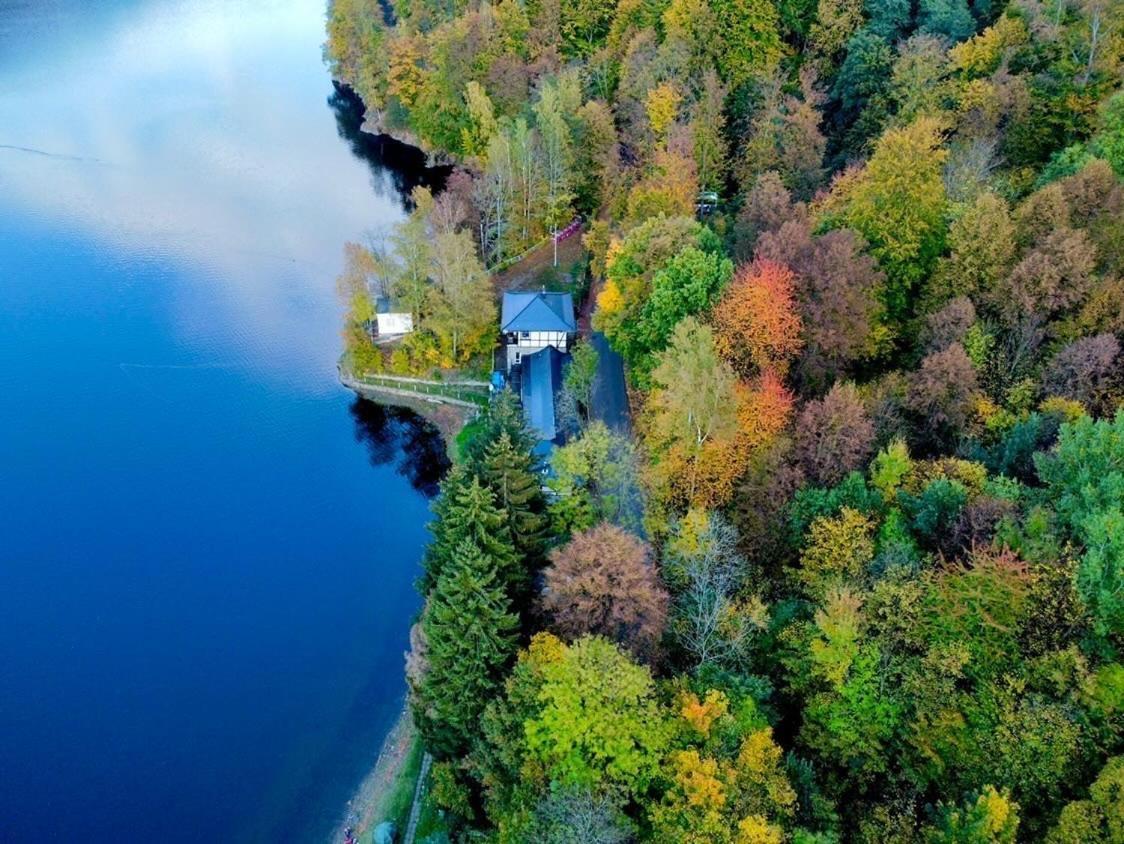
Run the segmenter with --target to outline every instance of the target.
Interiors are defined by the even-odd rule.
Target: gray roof
[[[576,321],[571,293],[529,292],[516,292],[508,291],[503,294],[501,325],[501,332],[532,331],[556,331],[570,333],[576,332]]]
[[[525,416],[529,425],[541,440],[553,440],[557,435],[555,411],[555,394],[561,383],[561,369],[564,355],[551,345],[531,355],[523,355],[521,363],[521,399]]]

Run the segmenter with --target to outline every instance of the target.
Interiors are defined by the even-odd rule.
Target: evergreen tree
[[[548,522],[545,515],[546,505],[541,483],[535,471],[535,462],[529,451],[518,448],[507,431],[502,431],[497,439],[486,447],[480,463],[480,479],[493,493],[503,515],[516,552],[530,566],[538,565],[543,555],[547,539]]]
[[[477,476],[466,469],[458,468],[443,485],[442,496],[434,509],[437,516],[432,528],[433,540],[427,551],[422,586],[423,592],[435,588],[464,541],[468,541],[490,558],[503,584],[517,592],[526,583],[526,575],[513,543],[504,512],[497,504],[495,495],[489,487],[482,484]]]
[[[527,428],[522,408],[516,396],[510,390],[504,390],[491,404],[482,421],[482,428],[468,444],[465,463],[474,470],[478,470],[488,446],[506,433],[517,451],[529,453],[537,443],[535,436]]]
[[[413,704],[414,716],[428,748],[441,756],[450,757],[463,753],[478,729],[478,722],[485,705],[501,687],[505,670],[516,649],[517,618],[513,613],[500,576],[502,562],[484,552],[471,539],[464,539],[455,548],[437,579],[422,622],[426,646],[426,664],[414,689]]]

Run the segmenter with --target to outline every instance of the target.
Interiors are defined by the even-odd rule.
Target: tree
[[[874,556],[873,524],[865,515],[849,507],[843,507],[837,516],[818,518],[811,524],[800,562],[799,577],[813,597],[821,597],[849,582],[860,580]]]
[[[963,347],[955,342],[942,351],[932,353],[924,358],[919,369],[910,376],[906,405],[914,415],[923,440],[934,445],[947,445],[962,433],[968,421],[978,389],[976,373]]]
[[[526,244],[531,236],[537,223],[537,215],[544,202],[544,174],[537,136],[528,125],[526,119],[519,117],[511,125],[511,156],[514,167],[515,220],[519,244]],[[557,127],[556,114],[551,113],[551,126]]]
[[[787,370],[789,362],[802,346],[801,323],[794,300],[793,273],[785,266],[762,259],[751,265],[743,266],[714,311],[715,343],[717,350],[741,373],[770,370],[782,374]]]
[[[608,247],[605,259],[606,284],[597,301],[598,308],[594,316],[594,328],[605,333],[610,342],[619,350],[623,348],[632,329],[626,329],[635,319],[650,295],[652,277],[678,253],[691,245],[710,253],[719,252],[720,245],[713,233],[689,216],[654,217],[632,228],[622,240],[613,240]]]
[[[653,389],[646,406],[644,420],[645,440],[653,460],[653,472],[662,494],[676,501],[713,506],[724,502],[731,492],[733,482],[744,467],[734,447],[738,430],[739,390],[733,371],[717,354],[712,330],[688,316],[676,326],[668,348],[658,356],[652,375]]]
[[[760,607],[741,603],[737,596],[749,577],[749,565],[738,549],[738,536],[732,526],[717,513],[691,511],[680,520],[664,554],[664,572],[675,593],[670,631],[677,645],[684,650],[696,667],[734,665],[744,656],[753,632],[764,619]]]
[[[542,766],[548,778],[565,787],[575,787],[627,798],[645,793],[657,773],[669,739],[667,723],[657,701],[655,685],[648,669],[633,663],[609,641],[598,637],[586,637],[562,649],[561,658],[542,666],[543,681],[538,695],[541,711],[525,723],[526,746],[530,757]]]
[[[653,563],[651,549],[637,537],[606,522],[576,535],[568,543],[552,552],[550,566],[546,569],[542,603],[556,630],[569,639],[591,634],[609,638],[643,660],[654,656],[666,619],[668,598]]]
[[[498,129],[494,107],[485,89],[477,82],[473,80],[467,83],[464,96],[469,118],[470,126],[462,131],[461,149],[466,156],[475,157],[483,155],[487,150],[491,139]]]
[[[1120,344],[1114,335],[1105,333],[1090,337],[1081,338],[1064,346],[1048,364],[1042,376],[1042,385],[1047,394],[1076,400],[1094,411],[1106,409],[1111,405],[1111,393],[1120,381]]]
[[[557,266],[557,233],[572,217],[572,169],[573,158],[570,129],[563,111],[559,90],[556,84],[548,83],[541,87],[538,100],[534,107],[537,128],[541,141],[543,184],[543,220],[554,239],[554,266]]]
[[[822,181],[826,139],[819,127],[821,117],[818,108],[823,98],[816,86],[814,73],[807,69],[800,76],[802,96],[783,95],[783,79],[777,75],[766,84],[765,103],[754,120],[751,134],[741,154],[740,169],[746,182],[762,171],[773,170],[780,174],[785,183],[797,196],[808,198]]]
[[[919,17],[922,31],[934,35],[943,36],[953,42],[961,42],[975,33],[975,22],[969,9],[967,0],[921,0]]]
[[[791,194],[777,171],[766,171],[754,179],[752,188],[748,191],[734,224],[734,256],[740,260],[747,260],[752,257],[759,238],[764,234],[777,230],[788,220],[801,220],[807,215],[803,205],[794,205]],[[775,258],[780,263],[788,262]],[[808,235],[809,241],[811,232],[809,227]]]
[[[865,241],[853,230],[837,229],[813,238],[810,224],[805,220],[785,222],[777,231],[763,235],[758,243],[756,257],[786,265],[796,274],[795,287],[803,332],[804,350],[798,366],[801,377],[811,387],[823,385],[844,373],[855,362],[875,355],[885,344],[887,330],[882,323],[881,299],[885,278],[873,260],[864,253]]]
[[[510,135],[505,129],[491,135],[485,157],[486,163],[482,177],[475,182],[475,202],[480,211],[478,241],[485,260],[493,264],[501,262],[506,254],[506,241],[510,237],[515,207],[515,172]]]
[[[423,591],[433,588],[463,543],[469,541],[485,554],[495,567],[502,582],[518,592],[527,579],[509,531],[506,514],[496,505],[495,494],[464,467],[456,467],[443,482],[440,496],[434,506],[436,519],[432,526],[433,539],[425,554],[425,573],[422,580]]]
[[[548,483],[555,494],[551,506],[551,512],[559,532],[564,533],[585,530],[600,521],[606,521],[635,533],[642,533],[643,498],[635,449],[630,437],[612,431],[599,421],[588,426],[580,437],[556,449],[550,459],[554,472]]]
[[[935,118],[922,117],[909,126],[887,130],[878,141],[871,159],[853,181],[844,183],[841,212],[833,219],[860,232],[870,244],[870,249],[891,282],[886,288],[885,303],[891,319],[900,319],[908,313],[911,291],[928,273],[944,245],[945,191],[940,169],[948,154],[940,146],[940,128]]]
[[[682,842],[686,844],[743,844],[771,842],[778,844],[784,840],[783,827],[777,822],[790,820],[797,797],[782,768],[783,751],[775,742],[770,728],[764,727],[746,734],[734,759],[706,757],[694,748],[672,752],[668,761],[671,783],[661,802],[653,806],[649,812],[656,840]]]
[[[928,830],[926,840],[932,844],[1015,844],[1019,821],[1019,805],[1013,801],[1006,790],[998,791],[991,785],[986,785],[978,796],[968,801],[964,807],[944,807],[939,825]]]
[[[627,363],[641,375],[651,366],[650,355],[666,347],[668,338],[674,328],[684,317],[694,315],[706,310],[727,284],[733,272],[733,263],[719,254],[689,246],[675,256],[652,277],[650,296],[643,306],[622,350]]]
[[[432,196],[423,188],[417,188],[412,195],[416,207],[405,220],[396,225],[389,238],[393,251],[393,264],[390,270],[392,296],[408,308],[414,320],[416,326],[420,326],[424,317],[428,315],[430,306],[430,294],[429,281],[433,258],[432,239],[428,218],[428,212],[432,206]]]
[[[709,46],[714,65],[723,76],[724,81],[732,88],[738,87],[757,75],[770,73],[782,57],[783,47],[779,33],[776,6],[766,0],[716,0],[710,4],[714,12],[716,26],[715,39]]]
[[[948,240],[951,256],[942,260],[937,270],[933,284],[932,298],[937,302],[959,295],[974,297],[988,296],[1011,269],[1016,252],[1015,230],[1007,203],[1001,197],[985,191],[951,224]]]
[[[1084,231],[1066,228],[1052,230],[1030,251],[1016,265],[997,293],[997,304],[1010,321],[1032,315],[1051,317],[1074,308],[1082,302],[1088,294],[1092,285],[1095,262],[1095,250]]]
[[[809,478],[821,486],[835,486],[850,472],[862,468],[872,453],[875,434],[874,427],[854,385],[849,383],[836,383],[823,399],[810,401],[802,411],[796,424],[796,455]]]
[[[578,402],[584,418],[588,423],[592,410],[593,393],[599,366],[599,355],[595,346],[590,342],[583,342],[574,347],[569,365],[563,377],[563,388]]]
[[[574,132],[574,157],[575,191],[578,207],[590,216],[612,195],[621,167],[618,137],[611,109],[603,100],[590,100],[583,104],[577,113],[577,120]]]
[[[682,100],[682,95],[676,86],[667,81],[649,90],[645,103],[645,110],[652,130],[659,145],[666,142],[668,131],[677,119],[679,107]]]
[[[545,514],[546,506],[534,459],[528,451],[519,448],[508,433],[504,431],[486,447],[479,465],[480,479],[492,492],[505,521],[517,555],[532,567],[542,560],[547,540],[548,521]]]
[[[727,91],[712,68],[706,71],[703,78],[701,94],[693,106],[691,114],[691,129],[693,149],[699,185],[703,190],[719,190],[722,186],[726,175],[727,159],[726,141],[724,136],[725,120],[723,105]]]
[[[325,45],[325,55],[328,59],[332,76],[353,86],[369,108],[381,108],[385,102],[386,86],[385,46],[388,36],[378,4],[372,0],[336,0],[330,6],[327,21],[327,41]]]
[[[534,840],[546,844],[626,844],[634,839],[634,826],[621,811],[613,800],[586,789],[576,788],[554,788],[536,807]]]
[[[561,22],[562,45],[569,56],[588,56],[604,41],[609,32],[615,8],[615,4],[606,0],[578,0],[578,2],[561,4],[562,13]]]
[[[495,330],[497,312],[490,280],[477,255],[471,235],[465,231],[439,233],[433,244],[433,280],[437,296],[430,324],[440,340],[450,365],[462,364],[472,356],[491,348]]]
[[[463,540],[456,548],[437,580],[423,617],[422,626],[425,635],[427,667],[414,691],[413,706],[415,719],[428,747],[443,757],[457,756],[468,747],[477,729],[477,722],[486,702],[500,688],[503,672],[516,651],[515,636],[518,623],[497,573],[500,566],[471,541]]]
[[[1114,756],[1107,761],[1089,790],[1089,799],[1070,802],[1064,807],[1056,824],[1046,838],[1047,844],[1104,844],[1124,838],[1124,810],[1121,806],[1120,796],[1124,788],[1124,757]]]

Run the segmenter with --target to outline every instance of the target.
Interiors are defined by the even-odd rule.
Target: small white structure
[[[565,354],[577,331],[572,296],[568,293],[528,292],[509,292],[504,293],[502,305],[501,329],[506,347],[506,361],[508,372],[513,366],[521,364],[523,358],[552,347]]]
[[[414,329],[412,314],[407,312],[395,312],[391,310],[391,302],[388,296],[380,296],[376,301],[376,320],[377,334],[382,338],[391,338],[411,333]]]
[[[380,337],[409,334],[413,331],[413,319],[410,313],[387,312],[376,314],[377,330]]]

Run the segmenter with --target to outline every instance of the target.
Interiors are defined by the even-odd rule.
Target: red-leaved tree
[[[570,542],[554,551],[546,571],[542,605],[557,631],[570,640],[588,634],[602,635],[626,647],[639,657],[652,658],[666,623],[668,597],[654,564],[651,548],[639,538],[609,523],[603,523],[586,531],[575,534]]]

